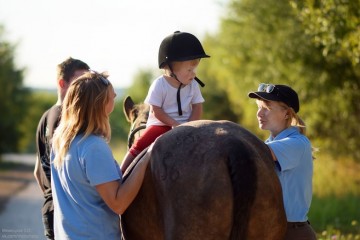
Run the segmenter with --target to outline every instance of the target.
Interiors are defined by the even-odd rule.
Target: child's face
[[[200,59],[195,59],[193,60],[177,62],[174,62],[173,65],[173,70],[174,74],[175,74],[180,82],[185,85],[189,84],[195,77],[196,75],[196,69],[198,66],[200,62]]]

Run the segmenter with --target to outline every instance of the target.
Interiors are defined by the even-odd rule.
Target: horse
[[[124,240],[196,240],[200,239],[213,240],[257,240],[261,239],[274,240],[284,239],[287,223],[283,203],[281,186],[274,169],[274,164],[268,147],[258,138],[249,131],[237,124],[226,120],[218,121],[200,120],[182,124],[159,137],[154,144],[142,186],[137,196],[121,217],[121,227]],[[125,103],[132,99],[126,98],[124,105],[124,112],[130,114],[127,119],[131,119],[132,124],[147,121],[138,117],[148,115],[139,113],[139,105]],[[134,160],[124,175],[124,180],[143,153]]]

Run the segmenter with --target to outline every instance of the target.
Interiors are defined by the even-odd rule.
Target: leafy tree
[[[334,0],[329,1],[319,0],[308,0],[306,1],[290,1],[291,5],[302,23],[306,34],[310,36],[314,44],[322,50],[322,54],[326,58],[328,62],[334,62],[349,61],[359,71],[360,55],[360,31],[359,27],[360,23],[360,1]]]
[[[22,83],[23,79],[23,73],[24,69],[19,69],[15,66],[14,59],[14,53],[15,47],[5,40],[5,32],[4,27],[0,25],[0,99],[0,154],[6,152],[17,151],[19,148],[19,142],[23,134],[20,127],[27,117],[27,113],[29,98],[29,90],[23,87]]]
[[[268,134],[258,130],[255,114],[257,110],[253,100],[247,97],[247,93],[257,89],[258,83],[267,82],[278,84],[288,84],[298,91],[301,103],[300,115],[307,124],[311,140],[317,139],[321,149],[336,154],[349,154],[356,157],[360,156],[360,144],[357,127],[360,118],[359,91],[358,47],[359,42],[359,2],[351,1],[293,1],[259,0],[232,0],[229,4],[226,14],[221,21],[220,32],[206,37],[205,44],[212,57],[209,63],[210,67],[205,70],[217,82],[219,87],[225,90],[224,98],[229,97],[231,108],[238,117],[238,122],[263,137]],[[347,144],[340,145],[339,141]]]
[[[265,134],[258,130],[255,113],[256,113],[256,106],[253,100],[247,98],[247,92],[256,90],[259,83],[264,82],[290,84],[296,89],[299,82],[307,82],[311,73],[307,72],[302,62],[303,60],[301,56],[306,56],[310,54],[312,50],[307,43],[307,39],[303,37],[301,33],[300,24],[292,13],[290,6],[287,1],[279,1],[269,0],[263,1],[243,0],[241,1],[231,1],[226,16],[221,22],[221,26],[219,32],[214,36],[209,36],[205,41],[212,57],[209,70],[210,75],[214,76],[219,84],[227,93],[233,110],[239,118],[238,122],[247,127],[258,134]],[[306,91],[301,91],[301,99],[306,100],[308,96]],[[302,90],[304,90],[300,84]]]
[[[322,69],[321,77],[321,81],[318,87],[320,90],[314,102],[319,106],[323,106],[313,113],[314,124],[313,125],[317,132],[324,140],[325,145],[335,153],[351,155],[360,160],[360,149],[359,134],[353,134],[358,132],[358,124],[360,120],[360,49],[360,1],[348,1],[340,0],[322,1],[309,0],[307,1],[291,1],[291,4],[301,22],[305,33],[311,40],[321,54],[323,59],[314,63],[310,68],[316,68],[320,65]],[[339,146],[339,142],[345,143]]]
[[[131,96],[131,97],[135,103],[140,103],[144,101],[147,94],[152,81],[157,77],[156,73],[158,73],[154,70],[150,69],[141,69],[135,76],[132,85],[127,89],[126,94],[127,95]]]
[[[28,104],[32,107],[28,108],[26,118],[24,122],[19,126],[20,130],[23,134],[19,142],[19,152],[36,152],[36,132],[39,121],[44,112],[52,106],[57,100],[57,95],[53,93],[33,91],[31,91],[31,95],[29,96],[29,100]]]
[[[197,74],[200,79],[204,82],[205,86],[201,90],[203,96],[205,100],[203,107],[203,119],[220,120],[227,120],[237,122],[239,117],[236,115],[232,109],[232,105],[225,89],[221,81],[217,82],[216,80],[217,72],[212,72],[211,70],[213,65],[212,62],[212,58],[202,60]],[[209,49],[207,47],[208,43],[204,43],[205,49]],[[209,40],[206,41],[209,42]]]

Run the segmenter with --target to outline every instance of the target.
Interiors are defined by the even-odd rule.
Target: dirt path
[[[41,217],[41,208],[43,199],[40,191],[33,176],[33,165],[21,164],[16,164],[9,162],[1,162],[0,177],[0,226],[1,228],[0,239],[36,239],[43,240],[43,229]]]
[[[34,181],[34,177],[32,172],[33,170],[33,166],[29,165],[15,164],[8,162],[1,163],[2,167],[0,171],[0,215],[3,210],[6,204],[9,199],[10,198],[26,188],[30,182]]]

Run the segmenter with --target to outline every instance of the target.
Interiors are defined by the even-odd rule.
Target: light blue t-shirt
[[[265,142],[273,151],[277,159],[276,172],[280,180],[282,188],[284,204],[288,222],[302,222],[307,221],[308,217],[307,216],[311,203],[312,197],[312,184],[313,168],[312,149],[311,144],[308,138],[299,132],[298,127],[290,127],[279,133],[275,138],[269,137]]]
[[[54,222],[55,238],[63,240],[68,239],[74,239],[78,240],[85,239],[114,239],[119,240],[121,235],[120,230],[119,215],[112,211],[106,204],[96,190],[95,186],[104,183],[116,180],[121,180],[121,172],[117,163],[113,157],[112,152],[105,140],[99,136],[91,135],[81,141],[82,135],[78,135],[72,142],[61,170],[55,169],[53,164],[51,164],[51,174],[54,205]],[[51,158],[51,162],[55,158],[52,151]]]

